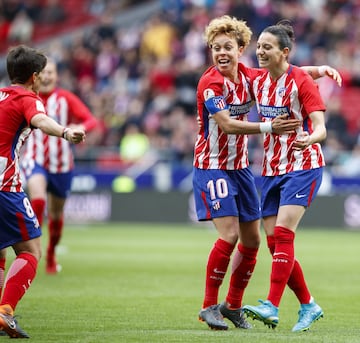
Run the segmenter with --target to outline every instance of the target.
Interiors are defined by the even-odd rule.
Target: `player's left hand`
[[[342,78],[340,74],[336,69],[326,65],[319,67],[319,71],[320,75],[325,75],[331,78],[335,81],[336,81],[339,87],[343,86],[342,85]]]
[[[293,144],[294,151],[295,150],[300,151],[306,149],[311,143],[311,141],[309,133],[305,131],[303,131],[297,135],[296,139]]]

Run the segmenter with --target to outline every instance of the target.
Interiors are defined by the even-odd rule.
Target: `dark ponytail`
[[[280,49],[289,48],[290,52],[292,50],[294,42],[295,42],[295,34],[292,26],[289,20],[285,19],[284,19],[280,21],[275,25],[270,26],[264,29],[263,32],[268,32],[277,37]]]

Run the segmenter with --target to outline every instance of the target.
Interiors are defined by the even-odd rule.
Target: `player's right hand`
[[[85,141],[86,135],[86,134],[84,130],[78,129],[68,128],[67,133],[66,131],[65,139],[72,143],[77,144]]]

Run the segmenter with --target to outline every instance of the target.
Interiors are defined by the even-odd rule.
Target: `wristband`
[[[259,128],[260,126],[260,132],[263,133],[271,133],[272,131],[272,123],[271,121],[267,121],[265,122],[261,122]]]
[[[327,67],[326,65],[323,65],[318,67],[318,72],[321,77],[325,76]]]
[[[64,128],[62,135],[62,139],[63,137],[66,141],[67,139],[67,133],[69,130],[69,128]]]

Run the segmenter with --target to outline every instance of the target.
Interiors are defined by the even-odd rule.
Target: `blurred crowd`
[[[331,79],[324,78],[318,81],[320,89],[328,108],[326,115],[328,134],[323,150],[333,175],[360,176],[360,118],[356,113],[360,90],[360,2],[356,0],[262,0],[172,0],[125,2],[110,0],[84,0],[87,12],[95,18],[96,25],[87,30],[76,30],[69,39],[53,36],[43,47],[46,53],[57,61],[61,81],[59,85],[78,94],[99,120],[100,125],[88,135],[87,144],[76,148],[77,163],[92,163],[105,168],[123,168],[145,159],[166,161],[176,164],[191,164],[194,144],[197,132],[196,109],[196,88],[199,77],[210,62],[208,50],[203,41],[203,31],[210,19],[223,14],[229,14],[245,20],[253,32],[253,39],[242,60],[246,65],[256,67],[255,51],[256,39],[263,28],[285,18],[290,19],[296,31],[296,47],[291,62],[298,65],[319,65],[328,64],[338,69],[343,77],[344,83],[341,89]],[[128,25],[123,25],[121,21],[133,7],[145,6],[150,3],[157,5],[156,9]],[[252,136],[250,140],[250,157],[255,173],[259,171],[262,153],[260,141],[261,137]],[[30,22],[36,26],[38,20],[47,20],[45,15],[31,17],[23,6],[20,12],[12,16],[14,21],[21,15],[30,18]],[[0,8],[14,2],[28,5],[36,1],[0,0]],[[3,69],[0,73],[1,86],[7,82]],[[53,0],[48,2],[61,7],[62,1]],[[60,15],[59,22],[65,20],[60,10],[53,13]],[[29,36],[21,39],[29,44]],[[255,112],[250,115],[255,121],[257,116]],[[2,11],[0,23],[6,12]],[[9,41],[20,41],[19,37]]]
[[[36,28],[41,25],[55,25],[63,22],[67,17],[65,9],[60,0],[30,0],[26,1],[14,0],[0,0],[0,48],[5,44],[28,43],[34,38],[34,33]]]

